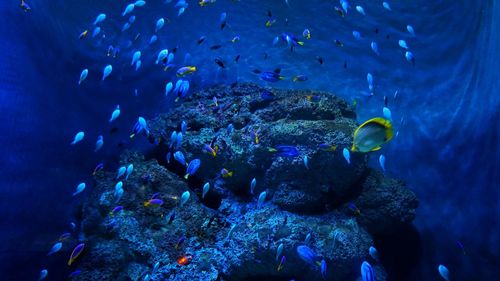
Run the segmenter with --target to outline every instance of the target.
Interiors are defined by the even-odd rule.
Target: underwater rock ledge
[[[365,260],[371,262],[378,280],[387,280],[383,266],[369,255],[368,247],[373,246],[372,235],[391,232],[414,219],[418,201],[415,195],[399,180],[389,178],[367,166],[368,154],[352,153],[349,165],[342,156],[342,149],[351,146],[353,133],[357,126],[355,112],[344,100],[325,92],[263,88],[254,84],[235,84],[230,86],[220,85],[195,93],[173,109],[148,122],[150,127],[149,140],[159,145],[155,150],[156,159],[150,159],[130,150],[122,155],[121,164],[134,166],[134,172],[123,183],[123,196],[117,198],[115,187],[118,181],[114,172],[101,171],[95,175],[96,186],[83,207],[82,224],[87,249],[79,264],[82,273],[74,280],[280,280],[286,278],[298,280],[318,280],[323,279],[319,265],[322,260],[327,261],[326,280],[352,280],[358,278],[360,265]],[[186,166],[172,157],[167,161],[164,155],[181,150],[186,160],[201,159],[201,166],[185,180]],[[170,145],[172,131],[182,132],[181,122],[188,124],[180,146]],[[305,258],[296,251],[302,244],[310,248],[312,254]],[[187,190],[191,196],[183,205],[181,197]],[[202,188],[207,181],[211,187],[204,197]],[[252,195],[250,186],[253,177],[257,181]],[[257,198],[265,191],[265,201],[258,203]],[[161,204],[149,205],[152,199],[160,200]],[[207,144],[216,153],[207,152]],[[307,155],[307,168],[303,158]],[[124,207],[116,211],[116,205]]]

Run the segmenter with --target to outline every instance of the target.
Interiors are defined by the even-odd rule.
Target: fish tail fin
[[[189,176],[189,173],[188,173],[183,177],[187,180]]]
[[[352,152],[356,152],[357,150],[356,146],[353,144],[351,147],[350,151]]]
[[[304,44],[304,42],[300,41],[296,42],[299,44],[297,45],[303,46]]]

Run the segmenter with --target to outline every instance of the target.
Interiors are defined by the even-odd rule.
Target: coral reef
[[[217,86],[195,93],[172,110],[149,121],[149,140],[157,144],[151,160],[130,150],[122,155],[121,164],[134,164],[134,171],[128,179],[116,179],[115,173],[102,171],[97,174],[95,188],[83,208],[82,223],[87,249],[78,266],[83,270],[74,280],[318,280],[353,280],[359,276],[359,268],[364,259],[372,262],[378,280],[386,280],[384,268],[369,256],[368,250],[373,244],[372,235],[389,232],[413,220],[418,202],[415,196],[401,181],[389,178],[367,167],[367,154],[352,153],[349,165],[342,155],[342,149],[350,146],[356,125],[355,112],[346,102],[328,93],[308,91],[267,89],[251,84],[237,84],[229,86]],[[185,179],[186,165],[164,155],[182,151],[187,161],[200,158],[201,164],[196,172]],[[315,254],[309,263],[297,254],[297,246],[305,245]],[[183,131],[182,120],[188,125],[180,143],[172,143],[171,133]],[[115,193],[115,184],[123,180],[123,195],[120,199]],[[326,261],[327,269],[323,277],[320,271],[321,260]],[[204,197],[202,188],[207,181],[211,186]],[[253,194],[250,186],[253,178],[257,180]],[[183,195],[187,191],[191,194],[186,202]],[[117,205],[124,206],[120,211],[112,211]],[[265,202],[257,202],[260,193]],[[148,205],[154,198],[157,205]],[[207,153],[207,146],[214,150]]]

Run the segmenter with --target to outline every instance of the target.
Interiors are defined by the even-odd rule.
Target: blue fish
[[[187,123],[183,120],[181,123],[181,133],[185,134],[185,133],[187,130]]]
[[[62,243],[60,242],[56,243],[55,243],[47,255],[48,256],[52,255],[53,254],[58,252],[62,247]]]
[[[188,201],[190,197],[190,193],[189,191],[185,191],[181,196],[180,203],[180,207],[181,207]]]
[[[186,179],[188,179],[189,176],[195,174],[198,169],[199,168],[201,164],[201,160],[199,159],[193,159],[189,164],[187,167],[186,171],[186,175],[183,177]]]
[[[257,205],[259,209],[262,206],[266,199],[267,194],[264,190],[263,192],[261,192],[259,196]]]
[[[158,38],[157,35],[152,35],[149,41],[149,45],[151,45],[156,42]]]
[[[384,1],[382,4],[385,9],[389,11],[393,11],[392,10],[389,3]]]
[[[181,164],[181,165],[186,166],[186,161],[184,156],[182,152],[180,151],[176,151],[174,154],[174,159]]]
[[[446,266],[440,264],[438,267],[438,270],[440,275],[444,280],[449,281],[449,271]]]
[[[82,140],[83,140],[83,139],[85,135],[85,133],[83,132],[79,132],[75,135],[74,139],[71,143],[71,145],[74,145]]]
[[[177,132],[175,131],[173,132],[172,132],[170,140],[170,144],[169,147],[171,148],[176,144],[177,138]]]
[[[409,47],[406,41],[401,39],[401,40],[398,41],[398,43],[400,47],[405,49],[408,50],[409,48]]]
[[[326,280],[327,270],[327,264],[325,260],[323,260],[325,259],[321,260],[320,268],[321,274],[324,280]]]
[[[357,7],[356,5],[356,11],[357,9],[358,13],[362,14],[364,17],[366,14],[363,7],[358,5]]]
[[[106,19],[106,14],[102,13],[103,14],[99,14],[96,18],[96,19],[93,24],[96,25],[102,22]]]
[[[409,25],[407,25],[407,27],[406,27],[408,32],[413,36],[416,36],[413,26]]]
[[[163,28],[165,21],[163,18],[161,18],[157,20],[156,25],[155,32],[157,32]]]
[[[385,166],[386,159],[384,155],[380,155],[379,159],[379,163],[384,173],[386,171]]]
[[[127,5],[124,11],[123,10],[122,16],[124,16],[130,13],[134,10],[135,6],[134,4],[131,4]]]
[[[173,84],[174,83],[170,82],[166,84],[165,91],[165,96],[169,96],[168,95],[173,89]]]
[[[103,81],[111,74],[112,70],[113,70],[112,65],[108,65],[104,68],[103,72],[102,81]]]
[[[80,75],[80,78],[78,84],[80,85],[87,77],[89,72],[88,69],[84,69],[84,71],[83,69]]]
[[[205,197],[208,192],[210,188],[210,184],[208,182],[204,184],[202,194],[202,198],[206,198]]]
[[[362,39],[361,38],[361,33],[358,31],[354,30],[352,33],[354,38],[358,40]]]
[[[98,25],[94,30],[92,36],[94,39],[101,31],[101,29]]]
[[[176,149],[179,149],[180,148],[182,144],[183,136],[182,132],[178,132],[176,138]]]
[[[348,149],[346,148],[344,148],[343,151],[343,156],[349,165],[351,163],[350,160],[350,153]]]
[[[415,59],[413,53],[411,51],[407,51],[405,54],[405,56],[406,60],[414,66],[415,64]]]
[[[272,92],[268,91],[263,91],[265,92],[261,93],[261,98],[265,101],[270,101],[275,99],[275,95]]]
[[[364,261],[361,266],[361,273],[362,281],[375,281],[375,275],[372,266],[366,261]]]
[[[374,53],[378,56],[380,55],[378,47],[378,44],[376,42],[372,41],[371,44],[371,48]]]
[[[316,254],[312,249],[307,246],[303,245],[299,245],[296,250],[300,258],[307,263],[311,265],[314,265],[318,258]]]
[[[287,157],[295,157],[299,155],[299,151],[298,150],[295,146],[284,145],[280,145],[275,147],[276,151],[278,156]]]

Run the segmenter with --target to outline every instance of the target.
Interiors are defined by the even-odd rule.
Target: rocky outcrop
[[[352,153],[350,165],[342,156],[342,149],[350,146],[356,124],[354,111],[342,100],[328,93],[308,91],[264,89],[251,83],[210,88],[195,94],[170,111],[148,122],[150,131],[148,138],[156,144],[156,159],[147,160],[140,154],[128,152],[122,156],[122,165],[134,164],[134,171],[128,179],[122,179],[124,192],[118,202],[114,192],[117,180],[114,172],[98,172],[95,187],[84,206],[82,226],[85,234],[86,251],[80,265],[82,272],[76,279],[83,280],[278,280],[285,278],[300,280],[321,280],[320,264],[323,259],[327,265],[325,280],[355,280],[359,275],[359,267],[365,259],[372,263],[378,280],[385,280],[385,269],[369,256],[368,248],[373,245],[371,234],[386,233],[412,221],[418,202],[415,196],[401,181],[389,178],[367,167],[367,154]],[[167,162],[165,155],[178,151],[184,152],[187,162],[198,157],[202,162],[198,171],[185,180],[186,167],[172,158]],[[181,131],[181,121],[186,121],[188,127],[178,148],[169,144],[172,131]],[[297,252],[299,246],[308,246],[314,256],[310,262],[303,261]],[[204,145],[219,149],[214,157],[204,151]],[[143,204],[153,198],[161,200],[162,205],[148,206]],[[181,195],[188,190],[190,198],[184,205],[180,205]],[[205,182],[211,183],[209,192],[203,198],[202,189]],[[254,177],[258,181],[252,195],[249,184]],[[256,198],[266,190],[265,202],[259,204]],[[232,176],[221,175],[221,168],[233,172]],[[181,257],[188,258],[188,264],[178,264]],[[297,150],[279,150],[284,144]],[[111,212],[117,205],[124,206],[121,211]],[[276,253],[281,244],[282,253]],[[284,264],[279,266],[283,256]]]

